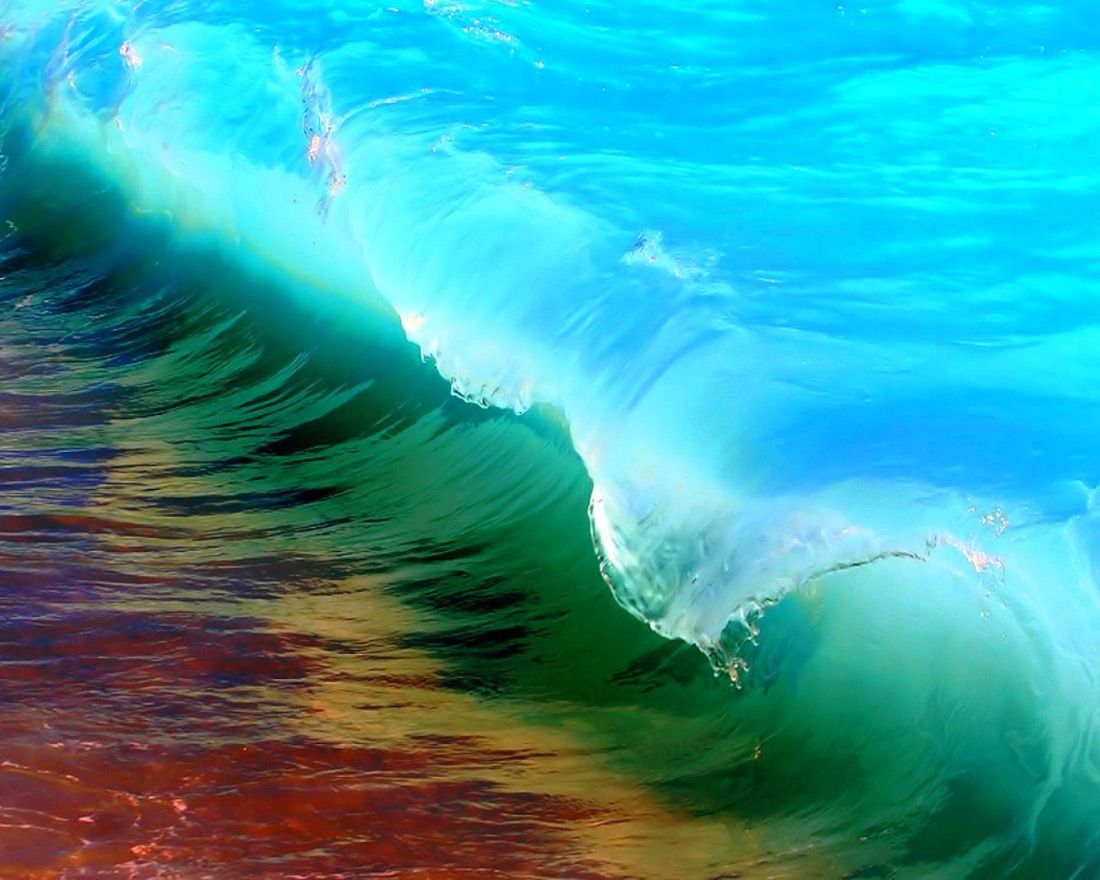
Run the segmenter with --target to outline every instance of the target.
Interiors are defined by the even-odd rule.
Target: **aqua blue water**
[[[528,413],[569,452],[562,483],[590,480],[591,551],[618,604],[663,637],[699,647],[699,663],[734,683],[706,697],[744,739],[661,778],[708,811],[765,812],[811,817],[783,837],[821,848],[903,828],[869,876],[1100,878],[1100,603],[1100,382],[1100,213],[1100,11],[1089,4],[939,0],[848,4],[745,0],[736,3],[342,2],[7,2],[0,5],[3,159],[0,198],[12,247],[53,251],[155,285],[201,263],[274,285],[260,300],[246,289],[225,296],[248,314],[318,313],[360,335],[362,356],[404,334],[428,365],[407,375],[439,374],[470,407]],[[797,800],[793,781],[719,783],[741,749],[772,741],[788,760],[804,745],[805,774],[822,773],[809,805]],[[505,497],[481,504],[462,542],[513,510]],[[833,798],[844,754],[853,770],[850,791]],[[302,351],[326,348],[328,337],[301,330]]]

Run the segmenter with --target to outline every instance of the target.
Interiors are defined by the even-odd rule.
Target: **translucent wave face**
[[[249,254],[397,311],[408,334],[468,400],[522,410],[538,402],[561,410],[598,489],[597,534],[622,599],[673,636],[712,639],[745,602],[767,601],[818,573],[939,539],[966,546],[972,536],[954,533],[969,506],[1043,504],[1069,482],[1095,486],[1097,474],[1081,440],[1097,422],[1093,344],[1084,262],[1083,205],[1065,180],[1068,146],[1092,130],[1088,118],[1058,125],[1047,114],[1056,96],[1087,97],[1091,59],[1022,52],[1011,24],[909,4],[855,28],[840,9],[783,50],[768,83],[772,105],[742,93],[762,80],[759,62],[789,12],[684,10],[656,62],[641,50],[668,16],[661,6],[639,10],[627,23],[612,9],[584,7],[544,18],[527,9],[439,4],[364,12],[293,5],[266,10],[250,29],[248,9],[154,7],[128,16],[109,6],[16,4],[4,39],[13,58],[8,118],[30,129],[38,151],[71,151],[122,182],[135,213],[164,213],[183,229],[246,244]],[[1003,44],[996,62],[973,56],[967,36],[979,24]],[[846,33],[839,62],[821,75],[819,37]],[[585,48],[577,30],[606,34],[606,45]],[[1067,23],[1043,20],[1039,29],[1065,41]],[[901,42],[889,34],[902,19],[913,27]],[[590,124],[602,112],[617,125]],[[809,555],[795,564],[787,546]]]

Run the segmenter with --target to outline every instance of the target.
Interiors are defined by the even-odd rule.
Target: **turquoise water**
[[[405,637],[446,667],[451,688],[490,705],[521,699],[536,727],[582,730],[600,766],[676,810],[763,837],[763,852],[720,846],[698,871],[759,864],[781,876],[1100,877],[1098,513],[1100,418],[1095,146],[1100,138],[1098,14],[1085,4],[947,2],[670,4],[470,3],[8,3],[0,4],[2,211],[11,315],[46,289],[65,292],[34,320],[14,316],[0,345],[20,346],[38,326],[64,362],[84,364],[83,333],[103,359],[80,380],[126,402],[99,445],[144,448],[173,451],[124,505],[146,517],[240,516],[214,532],[202,562],[301,553],[352,576],[379,575],[402,603],[437,622]],[[33,493],[8,502],[14,512],[62,503]],[[111,290],[106,307],[84,300],[97,285]]]

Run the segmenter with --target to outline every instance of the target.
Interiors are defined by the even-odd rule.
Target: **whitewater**
[[[244,311],[324,313],[372,346],[427,362],[393,369],[411,377],[435,371],[469,407],[504,411],[565,447],[588,483],[591,551],[618,604],[663,637],[696,646],[727,688],[710,695],[738,731],[695,770],[716,778],[766,742],[821,779],[793,834],[828,852],[839,827],[864,841],[892,828],[880,872],[843,876],[1100,878],[1100,555],[1100,244],[1096,236],[1100,118],[1100,15],[1088,4],[950,2],[644,4],[427,1],[423,3],[7,2],[0,4],[0,200],[9,239],[129,273],[139,288],[206,265],[233,279]],[[853,782],[823,806],[848,766]]]

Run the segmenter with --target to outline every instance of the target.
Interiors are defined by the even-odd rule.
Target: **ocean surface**
[[[485,878],[1098,880],[1100,862],[1100,7],[1084,0],[878,0],[874,2],[405,0],[0,0],[0,878]]]

